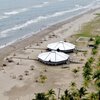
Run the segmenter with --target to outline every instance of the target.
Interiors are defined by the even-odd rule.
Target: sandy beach
[[[61,88],[63,92],[64,89],[69,87],[69,83],[74,80],[79,87],[81,86],[82,80],[82,76],[81,71],[78,74],[79,78],[75,78],[71,70],[77,66],[78,67],[83,66],[84,63],[80,64],[75,64],[58,66],[52,67],[47,65],[41,64],[38,60],[37,62],[37,57],[39,53],[47,51],[46,50],[46,48],[47,44],[63,40],[70,41],[71,36],[77,33],[81,28],[84,24],[92,20],[96,17],[95,13],[100,13],[100,9],[99,8],[97,9],[91,10],[85,13],[67,20],[51,26],[44,30],[41,30],[39,33],[32,36],[23,40],[21,40],[6,47],[2,49],[0,49],[0,99],[3,100],[32,100],[33,96],[34,98],[34,93],[45,91],[52,88],[58,93],[58,88]],[[35,81],[40,79],[39,78],[40,75],[45,75],[47,78],[46,82],[44,84],[40,82]],[[9,63],[6,59],[8,58],[12,58],[13,60],[13,62]],[[60,68],[63,66],[67,66],[71,68],[64,69]],[[81,53],[79,53],[77,59],[81,57],[82,58],[83,57]],[[22,80],[18,79],[21,78],[18,76],[23,75]],[[2,64],[6,64],[7,66],[6,65],[3,69]],[[28,71],[28,75],[25,75],[25,71]],[[32,71],[31,66],[34,66],[34,68]],[[78,55],[72,54],[74,55],[71,55],[76,57]],[[84,61],[85,63],[85,60],[88,58],[85,58]],[[81,68],[79,69],[82,70]]]

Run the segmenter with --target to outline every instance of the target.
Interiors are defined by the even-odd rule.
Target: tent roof
[[[58,50],[56,49],[63,50],[70,50],[75,49],[75,45],[72,44],[67,42],[61,41],[58,42],[49,44],[48,44],[47,48],[48,48],[52,50]]]
[[[67,60],[69,57],[70,56],[62,52],[52,51],[50,52],[48,52],[39,54],[38,58],[44,61],[53,62],[58,62]]]

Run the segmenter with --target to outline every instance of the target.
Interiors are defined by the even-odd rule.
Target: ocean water
[[[100,0],[0,0],[0,48],[2,48],[22,38],[25,38],[33,34],[34,34],[38,33],[36,32],[47,27],[55,23],[59,22],[63,20],[74,16],[86,11],[90,9],[94,9],[95,7],[99,7],[100,5]]]

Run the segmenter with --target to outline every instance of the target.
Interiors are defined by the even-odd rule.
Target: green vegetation
[[[91,37],[91,34],[94,28],[93,23],[95,22],[90,22],[87,24],[85,24],[78,34],[75,36],[81,37],[79,36],[86,37]]]
[[[96,70],[93,75],[93,79],[95,80],[95,84],[96,86],[100,91],[100,69],[98,70]]]
[[[63,94],[62,92],[61,95],[59,91],[58,91],[57,95],[53,89],[52,91],[52,89],[45,93],[39,93],[35,94],[35,99],[32,100],[59,100],[57,99],[62,100],[100,100],[100,57],[99,53],[100,45],[100,31],[97,31],[97,29],[100,29],[100,13],[96,13],[97,17],[92,21],[86,24],[84,24],[84,25],[77,35],[73,36],[72,36],[72,40],[74,40],[73,38],[76,38],[74,39],[81,37],[90,37],[90,40],[87,42],[93,42],[93,47],[90,51],[91,56],[86,62],[83,67],[83,71],[82,73],[83,77],[83,81],[82,86],[77,88],[77,86],[75,82],[71,82],[69,88],[71,89],[66,89]],[[72,72],[74,73],[75,77],[79,71],[79,69],[75,69],[77,68],[73,69]],[[88,91],[90,88],[92,84],[93,91]],[[84,56],[87,56],[88,52],[83,52]],[[40,79],[44,80],[47,78],[44,78],[43,75]],[[81,45],[83,45],[82,43]],[[59,93],[59,97],[58,95]]]
[[[41,83],[45,83],[45,82],[47,79],[46,75],[40,75],[40,81]]]
[[[56,96],[55,92],[52,88],[50,91],[49,89],[47,93],[39,93],[35,94],[35,99],[31,99],[34,100],[56,100],[55,96]]]
[[[97,54],[98,50],[94,48],[92,50],[92,54],[95,55]]]
[[[95,39],[96,37],[95,44],[97,46],[99,46],[100,42],[100,36],[96,36]]]
[[[97,16],[100,16],[100,13],[96,13]]]
[[[87,88],[90,81],[91,81],[91,77],[92,73],[91,63],[89,61],[87,62],[86,62],[85,66],[83,68],[83,72],[84,84]]]
[[[59,98],[58,98],[56,93],[55,95],[55,91],[51,89],[51,91],[50,89],[47,93],[43,92],[45,93],[39,93],[35,94],[35,98],[31,100],[59,100],[57,99],[62,100],[99,100],[100,96],[100,91],[96,92],[93,92],[89,93],[86,88],[82,87],[78,89],[78,88],[75,87],[73,90],[70,90],[66,89],[63,94],[60,95],[59,93]]]

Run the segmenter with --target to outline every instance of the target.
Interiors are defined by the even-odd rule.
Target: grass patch
[[[100,17],[95,17],[95,19],[90,22],[87,23],[83,25],[81,29],[78,33],[79,34],[77,34],[74,36],[78,38],[79,37],[95,37],[96,36],[94,32],[96,32],[94,31],[100,28]],[[100,34],[99,32],[98,35]]]
[[[100,16],[100,13],[96,13],[95,15]]]

